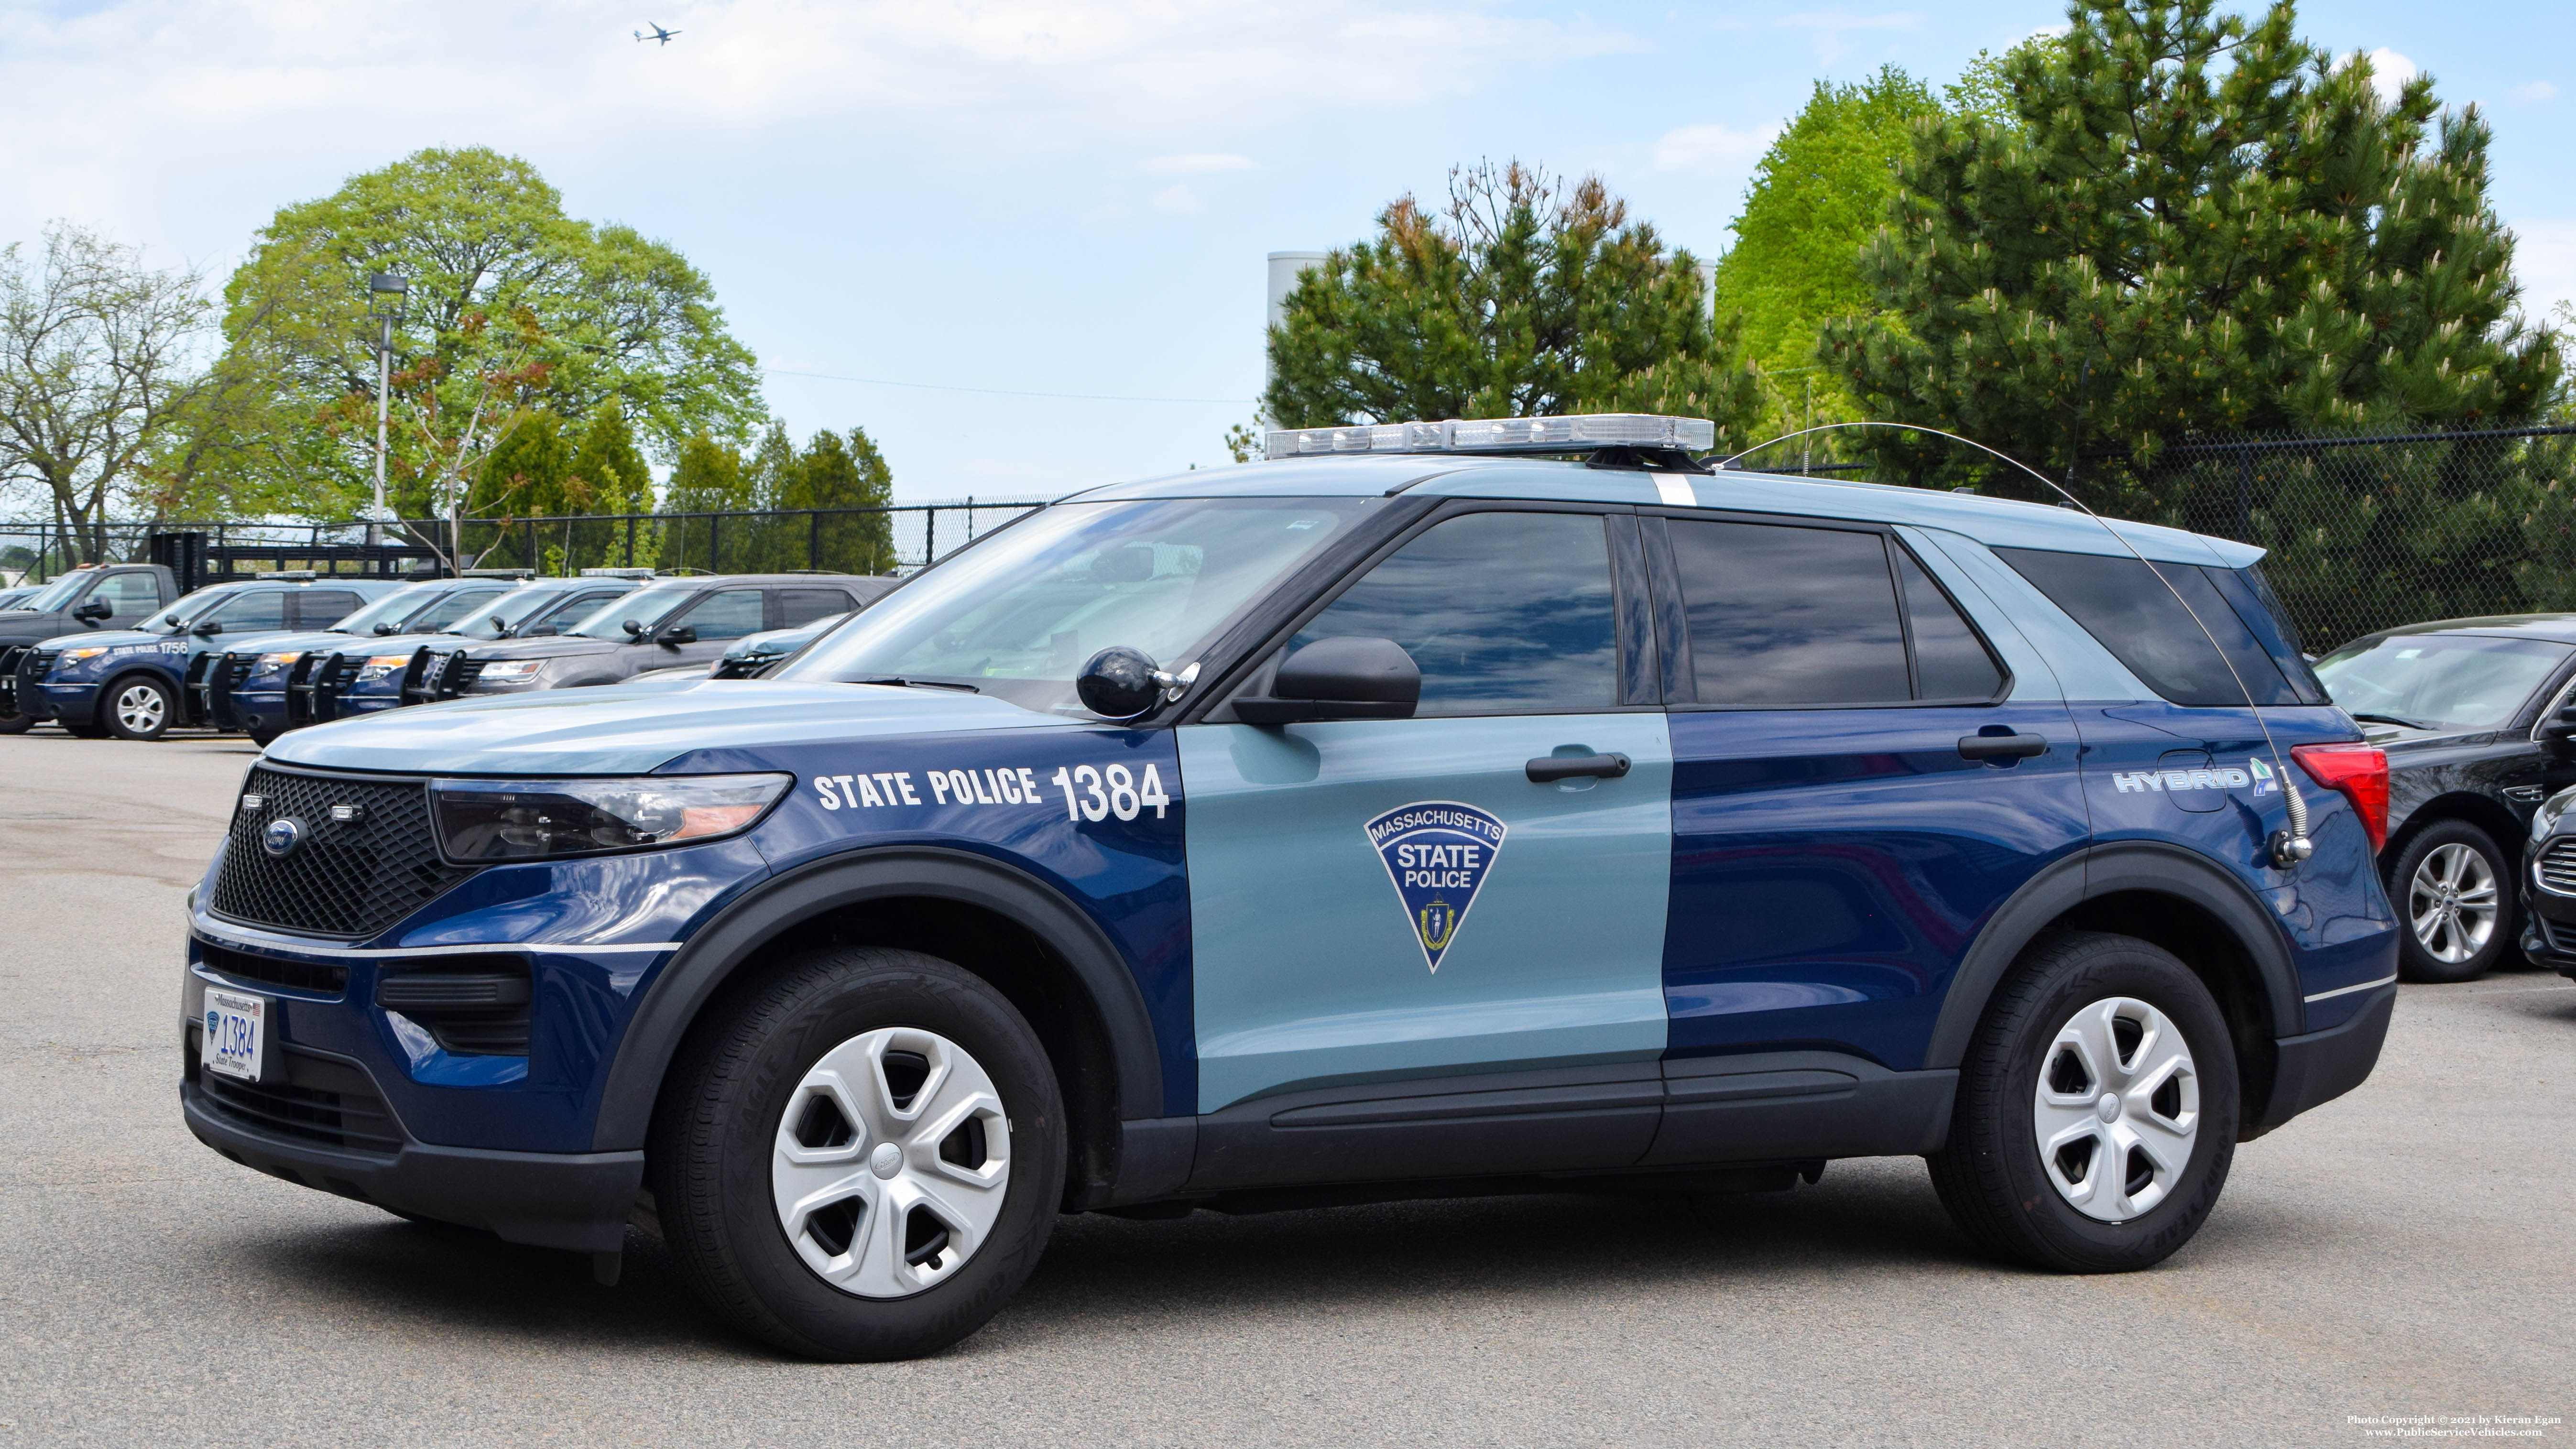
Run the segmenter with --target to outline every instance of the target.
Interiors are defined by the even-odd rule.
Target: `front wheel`
[[[29,716],[22,713],[0,716],[0,736],[23,734],[33,727],[34,720]]]
[[[2430,825],[2409,839],[2388,874],[2388,894],[2405,918],[2407,928],[2400,938],[2400,970],[2409,981],[2449,983],[2473,980],[2494,967],[2514,944],[2512,874],[2506,855],[2486,831],[2463,820],[2446,820]]]
[[[155,742],[167,732],[176,712],[176,696],[168,685],[147,675],[126,677],[111,684],[101,702],[101,720],[106,734],[122,739]]]
[[[1928,1160],[1938,1195],[1963,1232],[1989,1253],[2059,1272],[2130,1272],[2157,1264],[2189,1241],[2211,1210],[2227,1176],[2238,1131],[2238,1084],[2229,1031],[2207,988],[2176,957],[2141,939],[2098,933],[2069,933],[2035,944],[1999,989],[1964,1059],[1948,1144]]]
[[[1023,1016],[990,985],[950,963],[916,951],[834,947],[799,956],[710,1015],[685,1046],[658,1109],[648,1153],[658,1214],[686,1279],[710,1308],[743,1330],[787,1351],[828,1360],[889,1360],[929,1354],[969,1335],[993,1316],[1030,1273],[1052,1229],[1066,1165],[1063,1121],[1054,1072]]]

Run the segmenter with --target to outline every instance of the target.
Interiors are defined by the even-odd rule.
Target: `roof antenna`
[[[2164,585],[2202,633],[2231,675],[2263,737],[2284,792],[2288,816],[2288,828],[2274,832],[2268,843],[2269,857],[2277,868],[2288,870],[2313,855],[2308,811],[2288,760],[2280,751],[2240,672],[2207,625],[2174,585],[2130,540],[2062,485],[2008,454],[1962,435],[1927,426],[1883,421],[1859,421],[1820,424],[1768,440],[1719,461],[1714,468],[1725,471],[1750,454],[1808,434],[1841,428],[1885,428],[1943,438],[1975,448],[2033,477],[2101,526]],[[2073,480],[2073,463],[2070,456],[2068,482]]]

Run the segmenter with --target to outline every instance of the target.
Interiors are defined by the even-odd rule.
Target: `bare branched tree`
[[[47,498],[74,549],[91,561],[106,554],[108,513],[130,491],[147,486],[146,463],[210,383],[211,307],[195,268],[151,269],[140,252],[68,223],[55,223],[45,233],[42,261],[30,266],[15,244],[0,249],[0,483],[29,484]]]

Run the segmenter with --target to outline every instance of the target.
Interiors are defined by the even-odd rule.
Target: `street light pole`
[[[388,514],[386,498],[391,333],[407,293],[407,277],[394,273],[378,272],[370,275],[370,318],[378,323],[377,349],[379,362],[378,415],[373,502],[369,514],[367,541],[370,546],[382,545],[382,525]]]

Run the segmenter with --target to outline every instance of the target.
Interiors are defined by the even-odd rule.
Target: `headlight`
[[[408,665],[411,657],[408,653],[371,657],[364,662],[357,677],[360,682],[379,681]]]
[[[108,646],[91,646],[62,651],[58,656],[58,662],[68,662],[84,660],[106,654],[109,650]]]
[[[86,671],[90,666],[91,661],[110,652],[108,646],[90,646],[62,651],[51,665],[48,676],[52,678],[68,678]]]
[[[2576,787],[2554,794],[2539,806],[2532,819],[2530,837],[2535,843],[2550,835],[2572,803],[2576,805]]]
[[[297,652],[266,653],[258,657],[249,677],[254,678],[279,672],[299,656]]]
[[[512,683],[523,682],[541,672],[547,661],[538,660],[498,661],[487,663],[477,678],[479,683]]]
[[[451,780],[432,783],[432,811],[442,848],[450,860],[470,862],[586,856],[722,838],[748,830],[794,781],[786,774],[543,780]]]

